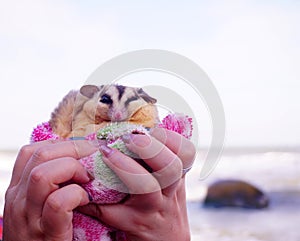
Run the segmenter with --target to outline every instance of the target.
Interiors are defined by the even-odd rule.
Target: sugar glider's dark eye
[[[113,101],[112,100],[110,96],[106,94],[105,94],[101,97],[100,102],[101,102],[105,104],[112,104]]]

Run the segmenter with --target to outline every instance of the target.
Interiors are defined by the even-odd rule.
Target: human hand
[[[185,241],[190,240],[190,234],[186,208],[185,183],[184,176],[182,170],[191,166],[194,160],[195,154],[195,147],[191,142],[175,132],[164,130],[166,129],[158,128],[151,133],[152,137],[145,135],[132,135],[126,136],[123,139],[129,149],[138,154],[153,171],[151,174],[134,160],[115,149],[112,149],[106,146],[101,146],[100,149],[103,154],[103,160],[120,178],[128,188],[130,196],[125,202],[117,204],[105,205],[88,204],[79,208],[79,211],[95,217],[112,226],[125,232],[126,236],[129,241],[166,241],[172,240]]]
[[[76,184],[72,184],[61,187],[61,184],[71,181],[79,184],[88,182],[91,177],[77,159],[90,154],[98,150],[87,141],[76,141],[76,146],[74,141],[44,141],[25,146],[21,149],[17,157],[14,168],[10,185],[7,190],[5,200],[3,240],[8,241],[34,240],[37,241],[44,240],[58,241],[72,240],[72,225],[73,209],[79,206],[88,204],[89,200],[88,196],[82,187]]]

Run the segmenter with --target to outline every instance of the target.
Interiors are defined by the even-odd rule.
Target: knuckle
[[[43,170],[43,169],[38,166],[36,167],[35,167],[31,170],[29,178],[30,183],[34,184],[41,183],[47,183],[47,179],[45,174]]]
[[[23,156],[25,155],[32,154],[34,152],[34,148],[33,145],[26,145],[22,146],[19,152],[19,155]]]
[[[13,199],[16,195],[15,189],[13,186],[12,188],[8,188],[5,193],[5,200],[7,201],[11,201],[11,199]]]
[[[42,161],[41,162],[48,160],[46,159],[49,159],[50,155],[49,149],[45,146],[46,147],[41,147],[34,151],[33,156],[33,160],[38,162]]]
[[[25,215],[26,209],[24,208],[25,206],[24,199],[20,193],[20,192],[19,188],[14,187],[8,189],[5,194],[5,199],[4,212],[6,216],[15,216],[24,217]]]
[[[16,194],[14,190],[12,189],[8,189],[5,194],[5,206],[6,212],[7,210],[10,214],[13,210],[15,209],[13,209],[16,196]]]
[[[54,193],[53,194],[49,196],[47,200],[45,205],[47,205],[47,208],[51,211],[56,212],[54,213],[59,213],[63,211],[64,211],[64,204],[58,199]]]

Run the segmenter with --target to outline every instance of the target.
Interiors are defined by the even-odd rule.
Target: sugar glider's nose
[[[120,111],[115,111],[117,112],[113,113],[112,117],[112,121],[121,121],[123,118],[122,112]]]

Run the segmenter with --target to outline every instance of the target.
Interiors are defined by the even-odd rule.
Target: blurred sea
[[[193,168],[187,175],[187,188],[188,210],[192,237],[192,241],[300,241],[300,231],[299,227],[300,219],[300,149],[294,148],[273,148],[234,148],[230,149],[225,149],[217,165],[210,175],[202,181],[200,178],[200,172],[205,159],[206,150],[199,151],[197,159]],[[216,209],[202,207],[202,201],[206,193],[207,186],[217,180],[229,178],[246,181],[256,186],[264,191],[270,197],[270,207],[260,210],[251,210],[230,208]],[[9,183],[11,173],[17,152],[13,151],[0,151],[0,214],[2,214],[4,203],[4,197],[5,191]]]

